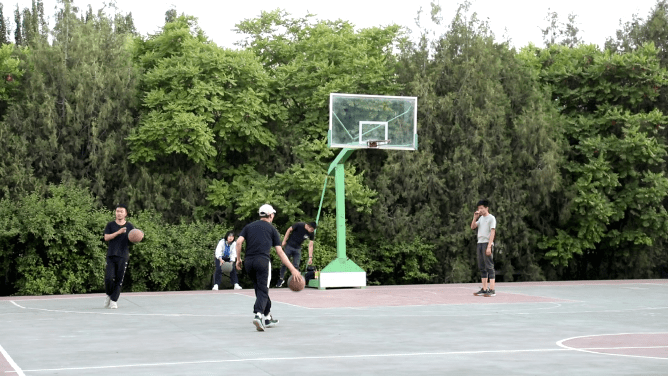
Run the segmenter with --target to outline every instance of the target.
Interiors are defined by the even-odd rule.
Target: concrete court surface
[[[103,308],[104,294],[28,297],[0,297],[0,375],[347,375],[607,375],[668,375],[668,280],[646,280],[498,283],[496,297],[475,297],[479,284],[420,285],[408,286],[372,286],[364,289],[306,290],[296,293],[284,288],[269,290],[273,303],[272,312],[280,321],[278,327],[257,332],[251,322],[254,294],[252,289],[236,290],[147,293],[122,293],[117,311]]]

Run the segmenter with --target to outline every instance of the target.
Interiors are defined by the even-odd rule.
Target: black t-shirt
[[[261,257],[270,258],[270,248],[281,245],[279,232],[269,222],[258,220],[245,226],[239,235],[240,237],[244,237],[246,244],[246,258]]]
[[[292,227],[292,231],[287,241],[287,245],[288,245],[294,248],[300,248],[303,242],[307,239],[314,240],[314,234],[306,230],[304,221],[303,222],[295,223]]]
[[[127,258],[129,257],[129,245],[128,234],[134,227],[131,223],[127,221],[123,226],[119,225],[114,221],[110,221],[106,226],[104,230],[104,234],[110,234],[114,233],[124,227],[128,230],[124,233],[117,236],[109,241],[108,242],[108,251],[107,256],[119,256]]]

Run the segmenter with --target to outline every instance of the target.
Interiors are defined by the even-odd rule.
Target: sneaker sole
[[[265,328],[272,328],[277,326],[278,324],[279,323],[275,323],[273,324],[265,324]]]
[[[497,295],[495,294],[486,294],[483,296],[488,297],[493,297]]]
[[[482,293],[475,293],[472,295],[477,296],[483,296],[486,294]]]
[[[254,319],[253,322],[253,323],[256,327],[257,331],[263,331],[265,330],[264,326],[263,326],[261,321],[259,320]]]

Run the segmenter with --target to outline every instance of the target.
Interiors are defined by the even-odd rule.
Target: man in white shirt
[[[486,200],[480,200],[477,205],[477,210],[474,215],[471,225],[471,229],[477,229],[477,250],[476,248],[478,266],[481,272],[482,286],[481,290],[473,294],[479,296],[491,297],[495,296],[495,272],[493,260],[493,249],[496,226],[496,220],[494,216],[489,213],[489,202]],[[489,289],[488,286],[488,278],[489,280]]]

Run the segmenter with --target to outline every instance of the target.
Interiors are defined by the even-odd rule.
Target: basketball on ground
[[[288,287],[293,291],[297,292],[303,290],[305,286],[305,282],[303,278],[298,282],[293,276],[290,276],[288,280]]]
[[[128,240],[133,243],[137,243],[142,241],[144,234],[141,230],[137,229],[134,229],[129,232],[128,236]]]

